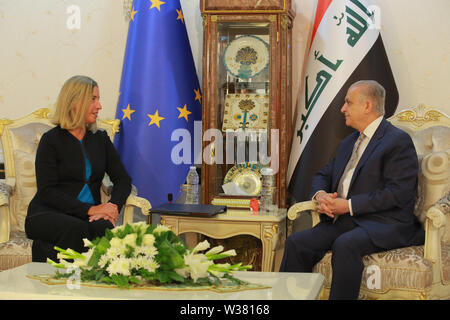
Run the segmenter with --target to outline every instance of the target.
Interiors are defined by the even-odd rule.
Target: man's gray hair
[[[386,92],[383,86],[374,80],[361,80],[352,84],[349,88],[357,87],[361,87],[361,91],[365,96],[371,100],[375,108],[380,115],[385,115],[385,100]]]

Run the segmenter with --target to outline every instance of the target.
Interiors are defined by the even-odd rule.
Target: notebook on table
[[[167,203],[162,205],[155,208],[150,209],[150,213],[154,214],[173,215],[183,216],[206,217],[210,217],[220,213],[224,213],[226,210],[226,206],[222,205],[216,205],[194,204]]]

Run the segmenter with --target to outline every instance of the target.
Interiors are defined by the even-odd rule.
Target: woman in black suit
[[[79,252],[85,251],[83,243],[84,238],[91,240],[104,235],[106,228],[113,228],[121,210],[131,190],[131,180],[106,132],[97,129],[96,124],[98,113],[101,108],[98,84],[88,76],[74,76],[65,82],[59,94],[53,121],[56,126],[42,136],[37,151],[35,164],[36,170],[37,192],[29,205],[25,225],[27,237],[34,240],[32,248],[32,262],[45,262],[47,258],[55,260],[57,255],[54,245],[64,249],[71,248]],[[106,172],[114,185],[109,203],[101,204],[100,187]]]

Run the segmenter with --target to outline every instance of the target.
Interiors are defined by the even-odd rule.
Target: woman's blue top
[[[88,182],[91,175],[91,166],[85,150],[82,144],[82,140],[80,140],[81,145],[84,156],[86,172],[85,173],[85,182],[86,182],[83,188],[77,197],[80,201],[94,205],[95,203],[91,192],[89,187],[87,183]]]

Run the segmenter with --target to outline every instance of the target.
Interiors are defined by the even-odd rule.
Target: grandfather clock
[[[286,208],[286,173],[291,141],[292,72],[291,68],[292,52],[292,23],[296,12],[291,0],[199,0],[204,25],[203,46],[203,96],[202,129],[204,138],[203,145],[202,180],[202,198],[204,203],[217,203],[217,199],[224,197],[223,185],[229,182],[235,182],[245,194],[242,198],[258,197],[261,189],[261,168],[270,167],[275,172],[274,179],[279,208]]]

